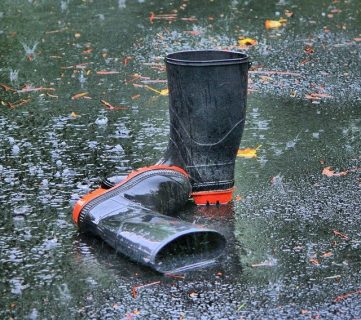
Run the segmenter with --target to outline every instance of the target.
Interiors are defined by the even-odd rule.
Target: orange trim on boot
[[[89,193],[84,196],[79,200],[77,202],[74,207],[72,217],[75,224],[78,224],[79,217],[80,213],[83,208],[88,202],[113,189],[122,185],[131,179],[142,173],[149,171],[156,170],[173,170],[178,172],[188,177],[190,175],[186,171],[181,168],[176,166],[162,165],[154,165],[147,167],[143,167],[139,169],[133,171],[123,180],[112,188],[108,189],[99,188]]]
[[[225,204],[229,203],[232,199],[234,188],[229,188],[231,189],[219,190],[206,191],[194,192],[193,191],[192,196],[196,205],[210,205],[221,204]]]

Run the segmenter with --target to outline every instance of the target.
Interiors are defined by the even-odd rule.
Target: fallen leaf
[[[238,44],[241,46],[247,45],[248,46],[256,45],[257,44],[257,40],[250,38],[245,38],[238,40]]]
[[[287,16],[289,18],[295,15],[294,14],[292,11],[291,11],[287,9],[284,11],[285,16]]]
[[[353,38],[353,41],[357,42],[361,42],[361,37],[355,37],[357,38]]]
[[[338,172],[336,173],[334,169],[333,171],[331,166],[327,166],[329,167],[325,167],[322,171],[322,175],[324,175],[328,177],[338,177],[347,175],[348,172],[346,171]]]
[[[339,231],[335,229],[333,229],[333,231],[334,235],[335,235],[345,240],[349,240],[350,238],[349,239],[348,235],[344,234]]]
[[[101,103],[106,107],[111,110],[125,110],[129,108],[126,106],[114,106],[108,102],[104,100],[100,100]]]
[[[73,112],[69,115],[73,118],[76,118],[80,116],[80,115],[74,112]]]
[[[152,11],[150,14],[149,20],[151,24],[153,24],[155,16],[155,15]]]
[[[21,90],[17,90],[18,93],[36,92],[39,91],[55,91],[55,89],[53,88],[39,87],[34,87],[30,85],[26,84]]]
[[[307,46],[304,48],[304,52],[307,54],[313,54],[315,52],[313,48],[311,46]]]
[[[0,82],[0,87],[4,89],[5,91],[16,92],[16,90],[9,86],[5,84],[1,83]]]
[[[334,302],[339,302],[347,298],[352,295],[359,294],[361,294],[361,289],[353,292],[346,293],[336,297],[334,300]]]
[[[126,65],[134,58],[130,56],[128,56],[124,58],[122,62],[125,66]]]
[[[201,34],[202,34],[202,32],[198,30],[185,30],[187,31],[183,31],[183,33],[189,34],[193,36],[197,36]]]
[[[320,265],[320,263],[318,259],[316,258],[310,258],[309,261],[311,264],[316,266]]]
[[[282,18],[279,20],[266,20],[265,23],[265,27],[267,30],[270,29],[277,29],[283,27],[287,22],[287,20]]]
[[[162,283],[160,281],[157,281],[143,285],[136,286],[132,288],[132,292],[131,293],[133,298],[135,299],[137,296],[139,288],[140,289],[155,285]]]
[[[194,298],[198,297],[199,294],[195,291],[194,291],[190,293],[189,292],[189,296],[192,298]]]
[[[81,36],[81,34],[77,32],[77,33],[74,34],[75,39],[76,38],[80,38]]]
[[[47,96],[53,98],[58,98],[58,96],[57,95],[53,95],[48,93],[46,93]]]
[[[119,74],[119,72],[117,71],[107,71],[103,70],[101,71],[97,71],[96,74],[99,75],[106,75]]]
[[[239,157],[248,158],[257,158],[257,150],[262,146],[260,145],[255,148],[251,148],[239,149],[237,153],[238,158]]]
[[[140,98],[140,94],[135,94],[137,95],[133,95],[131,98],[132,100],[136,100],[136,99]]]
[[[161,91],[155,89],[148,85],[145,85],[146,88],[150,90],[159,94],[159,95],[166,96],[169,94],[169,90],[168,89],[164,89],[160,90]]]
[[[238,201],[242,200],[241,196],[239,195],[238,194],[235,198],[236,201]]]
[[[322,257],[329,257],[333,256],[333,253],[331,252],[324,252],[326,253],[322,254]]]
[[[75,100],[76,100],[80,98],[84,97],[88,95],[88,92],[83,92],[81,93],[76,94],[70,99]]]

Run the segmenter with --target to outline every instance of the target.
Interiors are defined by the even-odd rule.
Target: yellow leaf
[[[265,28],[268,29],[277,29],[283,26],[287,23],[287,20],[282,18],[279,20],[266,20],[265,23]]]
[[[150,90],[159,94],[159,95],[166,96],[169,94],[169,90],[167,88],[165,89],[160,90],[160,91],[150,86],[146,85],[145,87]]]
[[[247,45],[248,46],[255,45],[257,44],[257,40],[250,38],[246,38],[238,40],[238,44],[241,46]]]
[[[169,94],[169,90],[167,89],[164,89],[160,90],[160,95],[165,96],[167,96]]]
[[[238,158],[239,157],[248,158],[257,158],[257,150],[262,146],[260,145],[255,148],[251,148],[239,149],[237,153]]]
[[[80,115],[74,112],[73,112],[69,115],[73,118],[76,118],[80,116]]]

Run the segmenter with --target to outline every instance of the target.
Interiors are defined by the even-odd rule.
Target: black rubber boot
[[[170,126],[170,138],[168,148],[163,159],[158,163],[180,166],[190,175],[194,200],[198,204],[228,203],[231,199],[234,182],[234,171],[236,155],[239,148],[245,120],[246,108],[247,86],[249,63],[247,55],[237,52],[215,51],[190,51],[173,53],[167,56],[166,60],[169,94]]]
[[[195,203],[200,205],[211,204],[225,204],[231,200],[234,183],[234,171],[236,154],[239,147],[245,121],[248,71],[250,64],[248,56],[242,53],[225,51],[212,51],[187,51],[170,54],[165,58],[167,70],[169,94],[170,132],[169,145],[163,157],[157,164],[174,165],[183,168],[190,176]],[[117,177],[107,178],[103,183],[109,186],[113,185],[110,180],[117,181]]]
[[[117,251],[127,256],[133,260],[149,266],[162,273],[170,273],[179,272],[208,265],[216,260],[222,253],[225,246],[225,238],[219,233],[202,226],[184,222],[178,219],[160,214],[160,212],[169,214],[178,210],[188,201],[191,190],[188,175],[181,168],[157,165],[151,167],[147,167],[134,171],[118,184],[110,189],[99,188],[78,201],[74,208],[73,215],[73,220],[80,230],[100,237]]]

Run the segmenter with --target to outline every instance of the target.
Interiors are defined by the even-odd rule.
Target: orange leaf
[[[74,112],[73,112],[69,115],[73,118],[76,118],[80,116],[80,115]]]
[[[283,27],[287,22],[287,20],[282,18],[279,20],[266,20],[265,23],[265,27],[267,30],[270,29],[277,29]]]
[[[322,174],[326,176],[331,177],[335,176],[338,177],[347,175],[348,172],[346,171],[344,171],[336,173],[334,169],[333,171],[331,166],[327,166],[329,167],[325,167],[322,171]]]
[[[256,45],[257,44],[257,40],[250,38],[245,38],[238,40],[238,44],[241,46],[247,45],[248,46]]]
[[[237,153],[238,158],[239,157],[248,158],[257,158],[257,150],[262,146],[260,145],[255,148],[251,148],[239,149]]]

